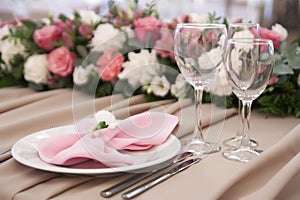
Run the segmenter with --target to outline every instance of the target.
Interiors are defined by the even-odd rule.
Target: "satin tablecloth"
[[[258,158],[249,163],[240,163],[227,160],[222,157],[221,152],[207,156],[198,164],[164,182],[139,196],[135,199],[147,200],[160,199],[187,199],[191,200],[202,199],[300,199],[299,185],[300,181],[300,120],[293,117],[284,118],[271,116],[267,118],[265,114],[253,111],[251,123],[251,137],[259,142],[259,148],[265,150]],[[12,88],[0,89],[0,151],[8,149],[17,141],[27,135],[45,129],[74,123],[74,96],[71,89],[62,89],[37,93],[28,88]],[[74,200],[89,199],[105,199],[98,195],[100,191],[132,175],[130,174],[112,177],[97,177],[71,176],[42,171],[22,165],[12,158],[10,152],[0,155],[0,200],[15,199],[21,200],[46,199],[70,199]],[[107,109],[112,111],[119,119],[151,109],[161,110],[179,116],[180,122],[174,134],[181,138],[185,138],[187,133],[192,132],[194,121],[194,107],[191,101],[187,100],[177,102],[173,100],[169,100],[147,103],[142,95],[133,97],[125,100],[120,94],[112,96],[95,99],[93,103],[95,110]],[[234,110],[226,110],[226,120],[219,120],[224,118],[223,113],[216,110],[210,113],[212,107],[204,104],[203,111],[204,127],[209,124],[212,116],[218,116],[211,121],[218,122],[210,125],[209,130],[222,130],[218,141],[220,145],[224,139],[235,135],[239,120]],[[119,194],[109,199],[122,199]],[[218,138],[219,134],[213,137]]]

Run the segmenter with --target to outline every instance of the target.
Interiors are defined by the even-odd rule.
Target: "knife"
[[[179,154],[173,158],[172,162],[161,168],[159,168],[151,172],[138,174],[119,183],[109,188],[102,191],[101,191],[100,195],[103,197],[110,197],[129,187],[142,180],[170,166],[173,164],[180,162],[193,155],[191,152],[186,152]]]
[[[197,163],[202,159],[200,158],[194,158],[196,159],[191,159],[184,162],[173,168],[167,172],[157,177],[156,177],[145,183],[132,189],[127,192],[123,193],[122,196],[125,199],[129,199],[133,198],[149,189],[162,182],[166,180],[176,174],[183,171],[193,165]]]

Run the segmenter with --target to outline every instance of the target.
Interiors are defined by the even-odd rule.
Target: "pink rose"
[[[74,60],[76,57],[76,55],[75,54],[70,52],[67,47],[63,46],[53,50],[47,57],[48,63],[48,68],[53,74],[65,77],[66,76],[72,73]]]
[[[216,31],[214,30],[209,31],[205,36],[204,34],[203,41],[203,42],[208,43],[215,42],[214,44],[218,42],[218,36]]]
[[[175,61],[174,52],[174,37],[172,33],[167,29],[162,29],[162,35],[161,39],[157,40],[155,44],[154,48],[158,55],[159,55],[163,58],[165,58],[169,57],[174,61]]]
[[[93,30],[91,26],[87,24],[82,24],[78,29],[79,33],[83,38],[88,40],[92,38],[93,36]]]
[[[242,23],[243,22],[242,18],[237,18],[233,20],[232,23]]]
[[[272,85],[277,83],[279,79],[278,77],[274,76],[272,76],[269,81],[268,84],[269,85],[271,86]]]
[[[97,61],[97,66],[98,64],[99,68],[98,72],[101,79],[105,81],[110,81],[114,79],[121,71],[122,65],[125,59],[123,55],[119,52],[116,52],[112,50],[108,50],[104,52],[104,53]]]
[[[57,20],[53,22],[54,25],[58,27],[63,31],[68,32],[72,32],[74,28],[74,22],[70,20],[63,21],[61,20]]]
[[[0,24],[0,28],[5,27],[3,26],[10,25],[15,26],[19,23],[18,22],[17,20],[7,20],[9,21],[4,21],[1,23]]]
[[[53,49],[54,49],[54,47],[51,43],[59,41],[62,33],[61,29],[55,26],[51,25],[47,25],[42,28],[35,31],[33,35],[33,38],[36,44],[41,48],[49,51]]]
[[[61,39],[65,46],[69,47],[70,48],[74,46],[74,43],[71,37],[67,32],[63,32],[62,35]]]
[[[134,20],[135,32],[136,35],[139,40],[144,43],[149,36],[149,40],[152,42],[156,41],[160,36],[160,28],[162,27],[163,23],[159,20],[156,18],[152,16],[147,16],[147,17]]]
[[[191,20],[189,15],[183,15],[181,16],[180,16],[176,18],[173,19],[169,25],[168,23],[168,27],[173,30],[175,30],[178,23],[189,23]]]
[[[260,27],[260,37],[264,39],[268,39],[272,40],[274,48],[275,49],[279,48],[280,46],[281,35],[276,32],[263,27]]]

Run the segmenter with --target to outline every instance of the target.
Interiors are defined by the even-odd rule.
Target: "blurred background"
[[[160,14],[160,18],[173,18],[182,14],[189,13],[194,13],[206,15],[209,12],[215,11],[219,16],[225,16],[230,21],[238,18],[242,18],[245,20],[259,23],[263,26],[268,27],[275,23],[280,23],[289,30],[289,36],[288,40],[293,40],[296,36],[300,35],[300,0],[156,0],[157,7]],[[0,22],[2,21],[14,19],[20,17],[29,17],[36,20],[49,16],[50,13],[55,16],[60,13],[71,14],[74,9],[92,9],[101,14],[106,14],[108,9],[107,6],[107,0],[62,0],[58,1],[52,0],[1,0],[0,15]],[[127,0],[115,0],[116,4],[122,7],[126,8],[127,4]],[[138,4],[142,7],[148,3],[153,1],[151,0],[140,0]]]

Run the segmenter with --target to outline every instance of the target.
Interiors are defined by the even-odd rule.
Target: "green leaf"
[[[299,36],[291,43],[295,43],[299,45],[300,47],[300,36]]]
[[[94,131],[100,130],[104,128],[107,128],[108,127],[108,123],[107,125],[105,121],[100,121],[95,128]]]
[[[287,56],[289,57],[293,57],[297,49],[298,45],[297,43],[292,43],[289,47],[287,51]]]
[[[80,66],[82,64],[83,60],[80,58],[75,58],[74,62],[74,66]]]
[[[8,87],[13,86],[22,85],[20,86],[25,86],[25,81],[21,80],[17,80],[11,75],[8,75],[4,76],[0,76],[0,88]]]
[[[112,94],[113,88],[112,84],[109,82],[102,82],[100,81],[96,90],[96,97],[99,97],[108,96]]]
[[[78,11],[76,10],[74,10],[73,13],[74,17],[77,18],[81,18],[81,17]]]
[[[27,28],[32,29],[36,29],[36,23],[30,20],[21,20],[22,24],[24,24]]]
[[[65,21],[69,19],[66,15],[62,14],[61,13],[58,17],[60,20]]]
[[[290,66],[294,69],[300,69],[300,50],[298,49],[298,45],[297,43],[293,43],[293,45],[292,43],[288,49],[287,53],[287,57],[289,61]]]
[[[34,90],[39,91],[43,91],[47,89],[47,87],[41,84],[37,84],[32,82],[29,82],[28,85],[28,87],[33,89]]]
[[[81,57],[84,58],[88,55],[88,52],[85,46],[81,45],[77,45],[76,48],[76,50]]]
[[[288,66],[290,65],[287,65],[281,62],[280,63],[276,62],[278,63],[275,63],[273,70],[273,74],[278,75],[292,74],[295,72]]]

